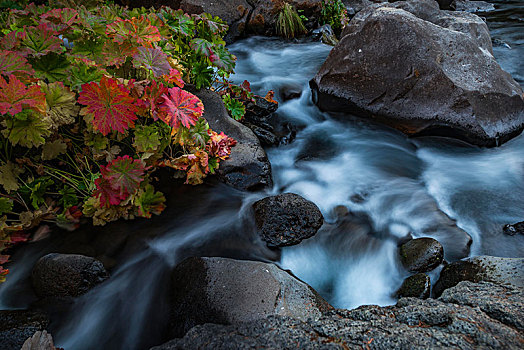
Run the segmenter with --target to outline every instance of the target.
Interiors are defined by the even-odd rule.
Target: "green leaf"
[[[214,44],[204,39],[198,38],[194,38],[196,39],[191,40],[190,45],[193,50],[198,54],[208,57],[211,55],[211,50]]]
[[[152,48],[140,47],[137,54],[133,58],[133,65],[136,69],[142,67],[153,72],[154,76],[157,77],[170,73],[171,67],[167,60],[167,55],[160,49],[156,48]]]
[[[78,114],[80,107],[76,105],[76,94],[62,84],[62,82],[58,82],[47,84],[41,82],[42,91],[46,94],[46,102],[47,116],[50,120],[52,128],[56,129],[61,126],[71,124],[75,122],[75,118]]]
[[[8,162],[0,165],[0,185],[3,186],[7,193],[18,190],[19,187],[17,177],[19,175],[24,171],[13,163]]]
[[[164,203],[166,200],[164,196],[161,192],[155,192],[153,185],[147,184],[143,190],[140,190],[138,195],[135,200],[135,204],[138,208],[138,212],[141,217],[151,218],[152,214],[158,215],[166,208]]]
[[[186,36],[194,36],[195,24],[192,18],[181,10],[176,11],[169,8],[163,8],[159,15],[175,34]]]
[[[233,73],[235,66],[236,57],[230,53],[223,45],[217,45],[219,46],[214,46],[213,50],[213,54],[211,55],[210,59],[214,66],[223,70],[228,73]]]
[[[84,62],[80,62],[71,68],[70,73],[69,81],[71,85],[71,88],[76,89],[80,88],[83,85],[92,82],[98,82],[104,76],[103,72],[98,68],[94,66],[87,66]]]
[[[45,80],[46,79],[50,82],[63,81],[67,81],[69,77],[68,69],[70,68],[70,63],[64,55],[60,55],[55,53],[48,53],[50,54],[36,58],[30,59],[30,62],[34,69],[38,78]]]
[[[61,45],[63,41],[57,36],[57,32],[51,29],[49,25],[45,23],[41,23],[36,27],[27,27],[25,30],[25,38],[21,42],[21,44],[29,49],[32,55],[37,56],[45,55],[51,52],[59,52],[63,50],[63,47]]]
[[[0,197],[0,215],[3,215],[12,211],[13,207],[13,201],[10,199],[4,197]]]
[[[214,70],[205,63],[197,63],[193,68],[192,72],[193,78],[192,76],[192,81],[198,90],[202,88],[208,87],[212,84],[213,80],[213,74]]]
[[[224,94],[223,99],[225,106],[229,113],[232,118],[238,121],[239,121],[244,117],[246,109],[242,102],[234,98],[231,98],[230,94],[229,93],[225,95]]]
[[[191,137],[196,145],[199,147],[205,147],[206,143],[209,141],[210,137],[208,133],[209,128],[209,124],[207,122],[204,118],[202,118],[198,120],[198,121],[190,130]]]
[[[48,190],[48,188],[54,184],[54,183],[49,177],[45,176],[44,177],[40,177],[35,180],[29,184],[26,185],[18,190],[23,194],[25,198],[29,198],[30,201],[34,209],[39,209],[41,205],[45,203],[45,199],[44,196]]]
[[[59,139],[52,142],[50,142],[46,143],[43,147],[42,154],[42,160],[50,160],[55,159],[58,155],[66,153],[67,147],[67,145],[61,140]]]
[[[45,143],[45,137],[50,135],[50,126],[49,122],[42,118],[42,116],[31,110],[23,110],[22,112],[17,114],[15,118],[4,120],[2,124],[7,128],[1,132],[13,145],[21,144],[20,145],[28,148],[37,147]]]
[[[78,204],[79,200],[74,189],[70,187],[66,186],[64,188],[59,190],[58,192],[61,196],[59,200],[58,199],[58,204],[63,206],[64,210],[70,207]]]
[[[161,137],[158,128],[154,125],[147,126],[137,126],[135,129],[135,136],[134,140],[133,145],[138,152],[156,152],[161,144]]]
[[[85,56],[91,58],[95,58],[101,54],[104,42],[103,37],[86,36],[82,36],[76,40],[74,40],[73,44],[72,55],[80,55]]]

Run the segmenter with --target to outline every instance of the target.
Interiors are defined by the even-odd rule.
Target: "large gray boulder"
[[[312,202],[294,193],[286,193],[278,195],[264,198],[254,203],[253,206],[255,218],[255,223],[259,234],[269,247],[278,247],[294,245],[299,243],[303,240],[311,237],[317,233],[323,223],[323,216],[318,207]]]
[[[461,12],[440,11],[434,0],[410,0],[386,4],[377,4],[369,6],[357,14],[343,32],[343,38],[330,54],[311,83],[316,101],[322,110],[353,113],[394,127],[409,135],[435,135],[459,138],[479,146],[496,146],[521,133],[524,127],[524,101],[522,88],[509,74],[502,70],[493,57],[488,28],[477,15]]]
[[[475,284],[468,282],[463,282],[450,290],[439,300],[429,299],[401,298],[395,306],[382,307],[371,305],[363,306],[353,310],[336,310],[329,312],[318,320],[303,321],[283,316],[276,316],[228,326],[213,324],[207,324],[195,327],[188,332],[182,339],[176,339],[152,349],[159,350],[184,349],[327,349],[470,349],[520,349],[524,340],[523,334],[516,326],[522,317],[524,291],[518,288],[497,286],[489,283]],[[490,310],[489,306],[494,304],[493,299],[501,305]]]
[[[331,306],[325,301],[308,285],[272,264],[252,261],[242,261],[224,258],[195,258],[184,259],[175,269],[172,276],[172,293],[171,304],[173,332],[173,336],[182,336],[195,325],[207,323],[232,324],[264,318],[273,315],[284,315],[303,320],[319,318]]]
[[[44,256],[38,260],[33,269],[32,274],[32,281],[35,292],[40,297],[76,297],[86,292],[109,277],[109,276],[102,263],[94,258],[81,255],[71,254],[61,254],[53,253]]]
[[[208,90],[201,90],[194,93],[202,100],[205,109],[203,117],[207,120],[211,128],[217,132],[223,132],[237,141],[237,144],[233,147],[229,158],[221,162],[218,171],[219,177],[226,183],[238,189],[246,191],[256,191],[273,186],[271,169],[271,165],[264,150],[255,134],[246,126],[233,120],[228,114],[223,102],[219,95],[212,91]]]
[[[437,282],[435,284],[433,290],[433,294],[437,297],[441,295],[443,291],[456,285],[462,281],[480,282],[482,281],[508,285],[512,285],[519,288],[524,288],[524,258],[507,258],[488,256],[477,256],[452,263],[444,267]]]

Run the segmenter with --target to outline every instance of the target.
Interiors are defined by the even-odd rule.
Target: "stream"
[[[300,98],[280,103],[277,116],[296,126],[299,130],[294,142],[267,150],[273,172],[274,188],[264,193],[244,193],[218,183],[195,187],[179,186],[166,193],[168,207],[162,215],[151,220],[139,220],[125,225],[83,229],[85,234],[102,239],[106,233],[109,239],[130,233],[141,238],[125,245],[114,263],[111,278],[55,313],[50,326],[56,345],[65,349],[145,349],[164,340],[169,316],[167,312],[169,272],[178,262],[189,256],[217,256],[275,262],[312,286],[335,307],[350,308],[365,304],[389,305],[397,301],[391,296],[408,275],[399,264],[397,257],[397,241],[409,234],[415,237],[431,236],[427,229],[436,217],[446,215],[473,238],[470,255],[489,255],[507,257],[524,257],[524,238],[507,236],[502,231],[503,224],[524,221],[524,134],[497,148],[486,149],[471,146],[463,142],[435,137],[409,138],[395,130],[354,118],[342,122],[319,110],[312,102],[308,84],[332,48],[316,42],[287,42],[273,38],[252,37],[234,44],[229,48],[238,58],[234,82],[249,80],[254,92],[261,94],[274,89],[277,100],[281,90],[290,86],[303,88]],[[256,234],[250,213],[251,204],[259,198],[284,192],[294,192],[314,202],[322,210],[326,223],[316,236],[296,246],[284,248],[281,253],[268,249]],[[524,3],[517,1],[494,1],[497,10],[484,14],[496,43],[494,53],[498,61],[520,84],[524,85]],[[74,243],[79,232],[28,244],[14,254],[7,282],[0,286],[0,309],[26,309],[36,298],[32,293],[29,280],[31,268],[39,257]],[[341,226],[339,218],[341,205],[349,211]],[[433,282],[440,271],[433,271],[431,275]],[[453,246],[453,237],[446,244]]]

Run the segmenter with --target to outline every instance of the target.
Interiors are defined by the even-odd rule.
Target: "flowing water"
[[[124,235],[130,233],[143,238],[126,245],[117,258],[110,279],[76,300],[52,318],[51,329],[57,345],[66,349],[142,349],[157,344],[167,336],[169,272],[176,263],[189,256],[218,256],[276,262],[310,284],[335,306],[349,308],[364,304],[386,305],[396,302],[391,296],[407,275],[398,264],[396,254],[397,241],[407,235],[439,237],[451,255],[462,243],[458,237],[463,229],[472,236],[471,255],[485,254],[510,257],[524,257],[524,238],[505,236],[501,229],[504,224],[524,220],[524,134],[497,148],[481,149],[456,141],[437,138],[410,139],[394,130],[348,116],[344,122],[320,111],[312,104],[308,83],[331,50],[328,46],[312,42],[293,43],[267,38],[249,38],[230,47],[238,58],[235,81],[249,80],[255,92],[280,91],[291,86],[303,88],[301,98],[280,103],[278,117],[296,126],[299,130],[294,142],[267,150],[276,186],[267,193],[247,194],[222,185],[207,185],[191,188],[176,186],[168,195],[168,208],[163,215],[152,220],[138,220],[124,227]],[[252,202],[267,195],[293,191],[317,203],[327,222],[316,236],[279,253],[268,249],[255,233],[249,209]],[[522,5],[517,1],[497,2],[497,11],[487,15],[493,36],[498,40],[494,52],[501,65],[522,84],[524,75],[521,58],[524,54]],[[28,307],[37,298],[32,294],[28,276],[35,261],[46,253],[63,249],[63,237],[59,236],[25,246],[15,254],[8,281],[0,287],[0,309]],[[116,224],[102,229],[84,229],[94,241],[104,238],[116,240],[123,225]],[[79,233],[67,235],[65,240],[74,239]],[[443,234],[435,225],[446,226]]]

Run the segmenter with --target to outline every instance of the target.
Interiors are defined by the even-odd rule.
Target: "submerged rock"
[[[517,319],[522,319],[522,309],[524,297],[524,291],[518,288],[497,286],[489,283],[473,284],[469,282],[463,282],[450,290],[439,300],[429,299],[401,298],[395,306],[381,307],[372,305],[362,306],[353,310],[335,310],[327,313],[319,319],[303,321],[283,316],[274,316],[229,326],[210,324],[201,325],[193,328],[181,339],[176,339],[152,349],[158,350],[179,349],[252,349],[256,348],[285,349],[299,348],[308,349],[342,348],[349,349],[373,348],[378,349],[434,349],[438,348],[469,349],[518,349],[522,347],[523,336],[514,325]],[[499,300],[501,306],[497,309],[489,309],[489,300]],[[464,297],[454,299],[453,295],[460,295]]]
[[[517,234],[523,234],[524,236],[524,221],[510,225],[510,224],[505,225],[503,228],[503,232],[508,235],[513,236]]]
[[[487,26],[478,16],[463,12],[440,11],[435,0],[410,0],[391,3],[373,4],[357,14],[343,32],[343,38],[330,54],[311,83],[317,104],[322,110],[351,113],[389,125],[409,135],[433,135],[455,137],[480,146],[496,146],[521,133],[524,127],[524,101],[522,88],[509,74],[501,69],[492,54],[491,42]]]
[[[221,98],[215,92],[207,90],[202,90],[194,93],[202,100],[205,109],[204,116],[213,130],[217,132],[223,132],[227,135],[235,139],[238,143],[232,149],[230,157],[221,163],[218,172],[219,177],[227,184],[240,190],[256,191],[273,186],[271,168],[268,158],[258,139],[248,127],[235,121],[229,116]]]
[[[436,239],[424,237],[411,240],[401,245],[399,249],[399,254],[401,262],[406,269],[411,272],[427,272],[433,270],[443,262],[444,250],[441,244]]]
[[[278,247],[294,245],[299,243],[303,240],[314,236],[323,224],[323,217],[318,207],[312,202],[296,194],[290,193],[286,193],[275,196],[267,197],[254,203],[253,205],[256,227],[262,239],[271,247]]]
[[[413,275],[406,278],[399,289],[396,293],[396,296],[401,297],[413,297],[422,299],[426,299],[430,296],[431,284],[430,277],[423,273],[418,273],[420,274]]]
[[[102,263],[94,258],[81,255],[52,253],[44,256],[38,260],[33,269],[32,274],[32,281],[35,292],[40,297],[76,297],[86,292],[109,277]]]
[[[303,320],[319,318],[324,312],[331,308],[311,287],[274,265],[260,262],[235,260],[224,258],[190,258],[185,260],[176,267],[172,276],[172,302],[173,336],[182,336],[195,325],[207,323],[232,324],[264,318],[273,315],[284,315]]]
[[[312,32],[313,38],[320,41],[325,44],[332,46],[335,46],[338,42],[338,40],[332,28],[329,24],[326,24],[316,29]]]
[[[489,256],[478,256],[446,265],[441,272],[438,280],[435,284],[433,290],[433,294],[437,297],[441,295],[443,291],[456,285],[462,281],[478,282],[483,281],[507,285],[512,285],[519,288],[524,288],[524,258],[505,258]]]
[[[47,328],[49,321],[45,314],[38,312],[26,310],[2,310],[0,313],[0,350],[7,350],[20,349],[26,340],[36,332],[41,331]]]

